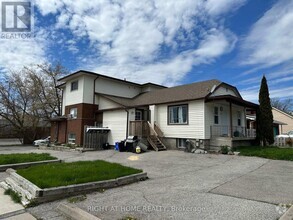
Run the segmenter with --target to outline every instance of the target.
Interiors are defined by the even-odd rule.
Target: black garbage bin
[[[129,152],[135,152],[135,149],[138,143],[138,139],[137,136],[128,136],[128,137],[125,142],[126,151]]]
[[[120,153],[121,152],[126,152],[125,141],[122,141],[118,143]]]

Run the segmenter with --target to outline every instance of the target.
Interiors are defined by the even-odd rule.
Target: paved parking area
[[[48,152],[57,157],[66,161],[89,160],[101,159],[143,169],[148,173],[149,180],[117,188],[107,190],[103,192],[95,192],[87,195],[87,199],[75,204],[79,207],[102,219],[121,219],[127,215],[141,219],[269,219],[274,220],[281,216],[276,209],[276,204],[293,202],[293,177],[292,173],[293,163],[285,161],[275,161],[259,158],[208,154],[204,155],[187,153],[179,151],[150,152],[138,155],[130,153],[120,153],[112,150],[96,152],[88,152],[84,153],[72,152],[42,151],[38,149],[37,152]],[[69,202],[65,199],[27,209],[31,214],[42,219],[64,219],[61,215],[55,211],[60,202]],[[0,153],[19,152],[33,152],[37,149],[30,147],[22,148],[0,147]],[[0,173],[0,180],[6,176]]]

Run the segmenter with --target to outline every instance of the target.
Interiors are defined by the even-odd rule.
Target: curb
[[[22,202],[23,205],[27,205],[30,201],[34,201],[40,203],[47,202],[63,198],[74,195],[79,195],[77,194],[92,192],[101,189],[114,188],[120,186],[129,184],[148,179],[146,172],[139,173],[126,176],[114,179],[107,180],[94,182],[84,183],[58,187],[46,188],[42,189],[37,186],[28,180],[16,173],[16,171],[12,169],[7,169],[6,172],[10,176],[5,179],[6,184],[7,184],[16,191],[21,194],[23,199]]]
[[[0,219],[6,219],[10,217],[11,217],[25,213],[26,213],[25,209],[21,209],[23,210],[19,210],[7,213],[0,215]]]
[[[280,218],[279,220],[292,220],[293,218],[293,206],[291,206]]]
[[[43,161],[29,162],[24,163],[12,164],[0,165],[0,172],[4,172],[5,171],[9,168],[15,169],[20,168],[26,168],[32,166],[44,164],[55,163],[61,163],[61,160],[57,160],[59,159],[55,160],[47,160]]]
[[[64,215],[70,219],[75,220],[81,220],[79,219],[86,220],[102,220],[95,216],[94,216],[87,212],[81,209],[76,206],[70,206],[63,203],[61,203],[57,208],[57,209],[60,213]]]

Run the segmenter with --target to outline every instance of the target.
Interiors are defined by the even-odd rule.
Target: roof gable
[[[215,89],[213,90],[209,96],[210,97],[221,96],[225,96],[229,95],[237,97],[242,99],[242,98],[236,87],[230,85],[225,83],[221,83],[219,86],[215,87]]]

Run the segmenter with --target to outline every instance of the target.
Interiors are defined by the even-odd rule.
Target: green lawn
[[[116,163],[111,163],[104,161],[98,160],[96,161],[84,161],[68,163],[50,164],[43,165],[39,165],[25,169],[21,169],[17,170],[18,174],[24,177],[36,185],[41,188],[46,188],[76,184],[91,182],[113,179],[124,176],[140,173],[143,171],[129,167],[126,167]]]
[[[12,164],[29,162],[33,162],[40,161],[58,159],[55,157],[50,156],[50,154],[46,153],[39,154],[35,153],[23,153],[21,154],[0,154],[0,165]]]
[[[235,150],[240,152],[240,155],[247,156],[255,156],[260,157],[277,160],[286,160],[293,161],[293,148],[280,148],[272,146],[268,147],[252,146],[249,146],[245,147],[237,147],[237,150]]]

